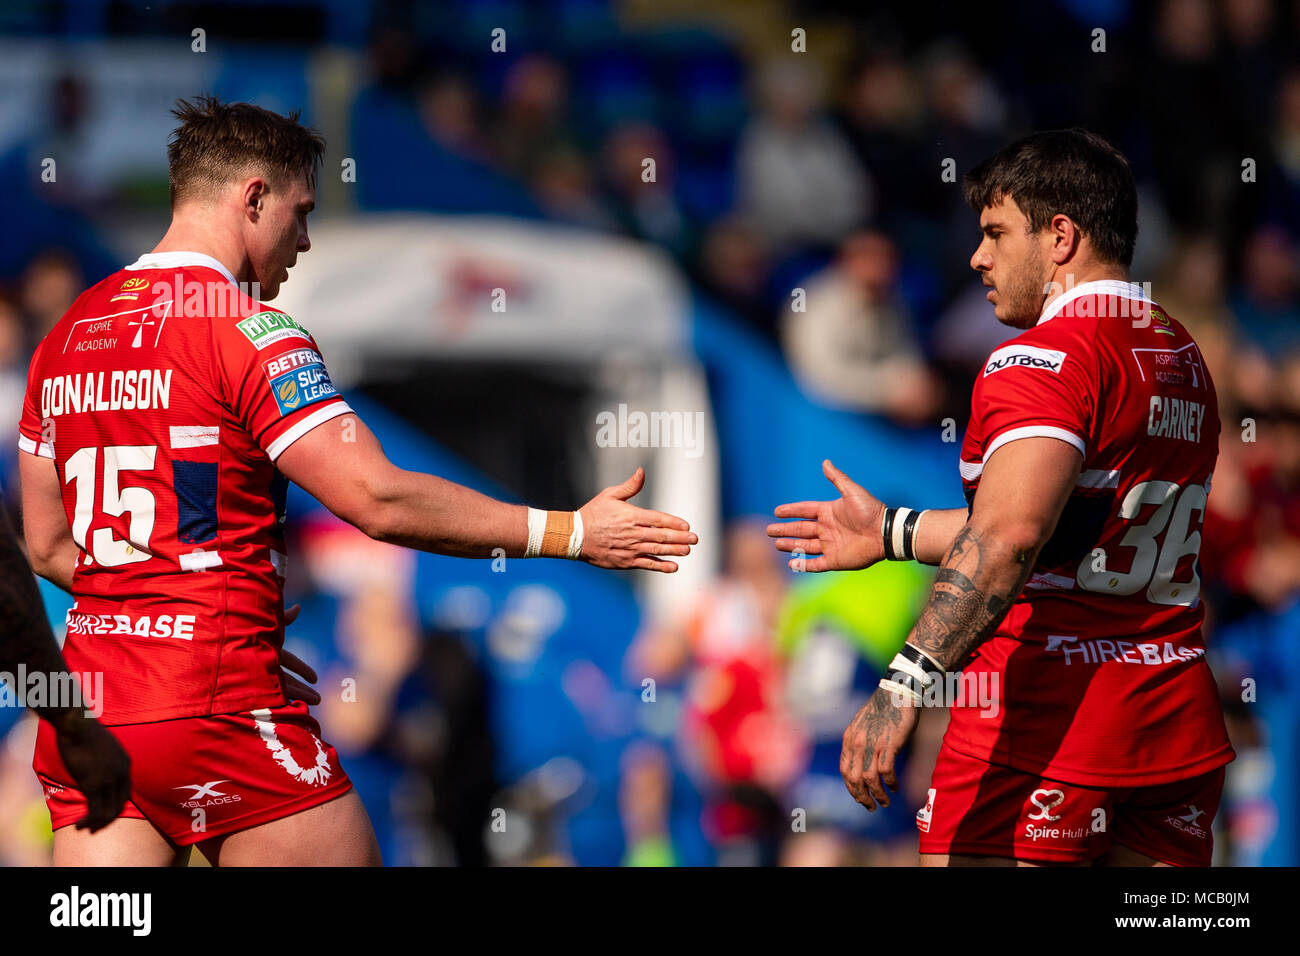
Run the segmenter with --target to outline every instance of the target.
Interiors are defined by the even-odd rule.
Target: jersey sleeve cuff
[[[37,456],[52,459],[56,458],[52,444],[48,442],[38,442],[24,435],[20,434],[18,441],[18,446],[20,450]]]
[[[335,417],[352,412],[350,407],[344,400],[338,400],[319,409],[296,422],[272,441],[266,449],[267,456],[274,462],[294,442],[318,425]]]
[[[1007,429],[995,437],[988,445],[983,456],[983,462],[987,461],[994,451],[1006,444],[1020,439],[1034,437],[1051,437],[1072,445],[1086,458],[1087,454],[1085,440],[1066,428],[1049,425],[1028,425]]]

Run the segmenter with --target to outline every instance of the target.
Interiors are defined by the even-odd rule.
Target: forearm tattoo
[[[966,525],[956,536],[937,573],[929,600],[908,642],[929,655],[947,670],[955,669],[993,632],[1023,588],[1031,572],[1037,553],[1013,547]]]

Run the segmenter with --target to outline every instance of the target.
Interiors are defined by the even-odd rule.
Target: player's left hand
[[[841,774],[851,795],[870,811],[889,806],[890,800],[885,788],[897,792],[899,784],[895,771],[895,758],[915,729],[919,716],[919,707],[898,700],[897,696],[882,688],[877,688],[868,701],[857,714],[843,735],[840,763]]]
[[[626,482],[605,489],[580,509],[584,531],[582,558],[599,567],[613,569],[637,568],[671,573],[678,569],[677,563],[661,557],[687,555],[698,538],[684,519],[669,514],[637,507],[628,501],[643,488],[645,476],[643,468],[638,468]]]
[[[279,652],[280,673],[287,700],[301,700],[311,705],[319,705],[322,699],[319,693],[309,685],[318,681],[318,676],[314,669],[282,646]],[[301,605],[296,604],[285,611],[285,623],[286,627],[296,619],[301,610]]]

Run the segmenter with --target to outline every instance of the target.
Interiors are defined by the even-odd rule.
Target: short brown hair
[[[1027,218],[1031,232],[1041,231],[1058,212],[1069,217],[1090,241],[1100,260],[1131,265],[1137,233],[1138,198],[1134,176],[1125,156],[1099,135],[1079,128],[1038,132],[1008,145],[964,176],[964,195],[976,213],[1009,197]]]
[[[242,176],[261,174],[278,187],[301,173],[313,187],[325,146],[324,138],[315,130],[299,124],[299,110],[286,117],[250,103],[224,103],[214,96],[199,96],[189,100],[180,99],[172,112],[181,123],[173,132],[168,145],[171,207],[194,196],[209,194]]]

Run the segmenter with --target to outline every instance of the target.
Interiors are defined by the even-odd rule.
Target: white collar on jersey
[[[1069,302],[1086,295],[1109,295],[1146,302],[1153,302],[1145,293],[1140,284],[1111,279],[1089,281],[1073,287],[1049,303],[1038,320],[1037,325],[1043,324],[1059,314]]]
[[[213,257],[197,252],[174,251],[147,253],[123,268],[130,270],[179,268],[187,266],[200,266],[213,269],[221,274],[233,285],[238,285],[235,278],[225,265]]]

